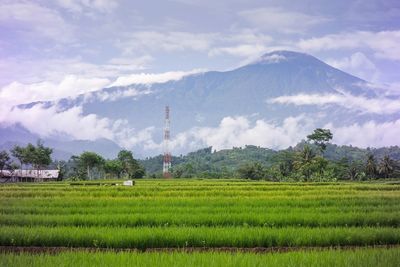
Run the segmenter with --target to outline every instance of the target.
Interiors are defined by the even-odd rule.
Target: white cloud
[[[140,90],[133,88],[126,88],[122,89],[104,90],[92,93],[86,96],[86,100],[91,100],[95,99],[101,101],[115,101],[122,98],[135,98],[144,95],[152,93],[152,91],[148,89],[144,90]]]
[[[77,95],[98,90],[111,83],[108,79],[100,78],[83,78],[72,75],[67,75],[59,83],[47,82],[43,82],[31,84],[23,84],[18,82],[14,82],[0,89],[0,100],[1,102],[11,106],[21,104],[25,104],[38,101],[52,101],[64,98],[77,96]]]
[[[224,54],[241,57],[253,57],[251,58],[257,57],[268,49],[266,45],[260,44],[238,44],[240,45],[221,47],[216,47],[211,49],[208,54],[211,56],[216,56]]]
[[[59,134],[65,134],[75,139],[94,140],[100,138],[104,138],[113,139],[113,133],[110,120],[106,118],[100,118],[94,114],[83,115],[82,107],[77,106],[64,110],[60,110],[56,105],[48,107],[43,104],[37,104],[30,108],[26,109],[15,107],[11,110],[2,118],[0,118],[0,122],[4,125],[20,124],[21,125],[30,131],[43,137],[46,137]]]
[[[391,121],[380,123],[373,121],[369,121],[365,123],[361,124],[356,123],[352,125],[339,127],[334,127],[330,124],[328,124],[324,127],[333,129],[333,142],[340,145],[351,145],[364,148],[369,147],[382,147],[387,146],[400,145],[399,137],[400,135],[400,120],[394,120],[396,121]]]
[[[400,42],[400,31],[382,31],[378,32],[362,31],[358,31],[354,32],[346,32],[338,34],[331,34],[316,38],[304,39],[298,42],[297,46],[301,49],[308,52],[329,50],[348,49],[369,49],[373,51],[375,57],[392,60],[400,60],[400,46],[398,45]]]
[[[102,138],[109,139],[126,148],[131,148],[135,145],[143,145],[152,143],[152,137],[153,127],[149,127],[137,132],[127,121],[122,119],[114,120],[104,117],[100,117],[95,114],[84,114],[82,106],[74,106],[70,108],[63,109],[56,105],[37,104],[28,108],[21,108],[17,107],[7,110],[0,106],[0,126],[5,127],[17,124],[22,126],[31,132],[37,134],[42,137],[48,137],[67,136],[73,139],[82,140],[94,140]]]
[[[268,99],[267,102],[271,103],[286,104],[291,104],[300,106],[303,105],[315,105],[322,106],[332,104],[339,105],[345,108],[359,111],[363,113],[380,114],[397,114],[400,110],[399,99],[383,98],[384,97],[376,98],[369,98],[362,96],[355,96],[345,92],[340,93],[342,94],[302,94],[283,96],[277,97],[272,99]]]
[[[39,36],[51,39],[57,42],[67,43],[74,40],[74,31],[71,25],[69,25],[57,11],[32,2],[7,2],[5,3],[0,3],[0,22],[3,27],[6,26],[12,27],[13,31],[18,34],[29,38],[29,40],[36,40]]]
[[[175,32],[153,31],[138,31],[131,33],[125,34],[124,38],[117,41],[116,46],[122,50],[126,54],[131,54],[143,51],[165,51],[169,52],[176,51],[207,51],[214,42],[218,35],[213,33],[198,33],[198,34],[187,32]]]
[[[116,128],[118,129],[115,134],[115,138],[120,146],[128,148],[131,148],[135,146],[141,146],[147,148],[153,148],[158,147],[153,140],[153,135],[155,128],[153,127],[148,127],[138,131],[129,127],[128,121],[119,121]]]
[[[265,55],[260,58],[257,62],[267,64],[271,64],[278,63],[284,61],[288,60],[287,59],[285,56],[278,54],[273,54],[269,55]]]
[[[173,80],[179,80],[188,75],[204,72],[204,70],[202,70],[196,69],[198,70],[186,71],[188,72],[182,71],[174,71],[156,74],[148,73],[133,74],[128,76],[118,77],[115,82],[110,85],[110,87],[113,86],[124,86],[134,84],[144,84],[161,83]]]
[[[0,65],[0,86],[8,84],[14,81],[18,81],[22,83],[35,83],[43,81],[59,82],[61,80],[67,75],[74,75],[83,78],[90,79],[94,77],[110,79],[140,71],[147,69],[149,64],[153,59],[150,55],[145,55],[136,58],[132,57],[116,58],[112,58],[107,64],[96,64],[85,61],[78,57],[73,58],[43,59],[32,60],[24,58],[0,58]]]
[[[293,11],[284,10],[284,9],[276,7],[269,8],[258,8],[246,10],[239,12],[239,15],[255,27],[270,31],[275,31],[287,33],[300,33],[304,31],[312,26],[326,22],[329,19],[319,16],[315,16]]]
[[[356,52],[349,57],[346,57],[338,60],[336,59],[329,59],[325,62],[334,67],[342,70],[349,73],[366,80],[371,81],[376,81],[379,77],[379,73],[378,69],[375,65],[365,54],[360,52]]]
[[[321,127],[330,129],[334,135],[333,143],[340,145],[350,145],[362,147],[378,147],[396,145],[400,145],[398,137],[400,134],[400,120],[391,121],[379,123],[372,120],[361,124],[356,124],[340,126],[336,126],[330,123],[322,125],[316,121],[302,115],[297,117],[288,117],[281,123],[274,123],[263,120],[258,120],[253,122],[247,117],[242,116],[236,117],[227,117],[223,118],[218,126],[214,127],[195,127],[189,130],[176,134],[170,142],[171,151],[189,150],[193,150],[208,146],[212,146],[215,150],[228,149],[234,147],[242,147],[246,145],[255,145],[275,149],[283,149],[295,145],[302,140],[317,127]],[[161,151],[162,147],[162,143],[158,144],[151,140],[151,134],[148,134],[145,142],[144,149]]]
[[[171,150],[188,149],[192,150],[207,146],[213,146],[214,149],[218,150],[247,145],[255,145],[272,148],[279,149],[294,145],[305,137],[313,128],[313,122],[302,116],[294,117],[289,117],[284,120],[282,124],[278,124],[261,120],[253,122],[248,118],[243,116],[237,117],[227,117],[223,118],[217,127],[195,127],[189,130],[179,133],[171,140],[170,144]],[[153,142],[145,148],[161,150],[163,144],[157,144]]]
[[[103,13],[107,13],[113,11],[118,5],[118,1],[116,0],[57,0],[57,3],[63,8],[75,13],[79,13],[88,12],[92,10],[98,11]]]

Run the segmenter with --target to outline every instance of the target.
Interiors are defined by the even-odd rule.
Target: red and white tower
[[[169,150],[170,130],[170,113],[169,106],[165,106],[165,119],[164,138],[164,149],[163,168],[163,174],[164,178],[170,178],[171,176],[170,170],[172,165],[171,164],[171,154]]]

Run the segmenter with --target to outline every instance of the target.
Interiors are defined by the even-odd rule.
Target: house
[[[4,170],[0,171],[0,182],[38,182],[51,181],[55,181],[58,179],[60,170],[25,170],[17,169],[12,171],[10,170]]]

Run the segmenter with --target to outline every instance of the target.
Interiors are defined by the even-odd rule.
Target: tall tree
[[[90,180],[92,179],[92,175],[91,172],[94,167],[102,165],[104,163],[104,159],[99,155],[97,153],[91,152],[86,152],[88,151],[84,152],[79,156],[79,160],[80,160],[82,164],[86,169],[88,179]]]
[[[297,155],[296,161],[294,163],[296,170],[300,172],[305,176],[306,180],[310,180],[309,179],[312,173],[312,162],[316,155],[315,154],[309,145],[305,145],[302,151],[300,151]]]
[[[373,155],[369,153],[365,167],[365,171],[368,177],[371,178],[375,178],[377,173],[377,167],[375,159]]]
[[[25,149],[24,148],[25,159],[27,163],[32,164],[33,168],[39,171],[50,164],[52,162],[51,157],[53,151],[50,147],[45,147],[42,141],[38,139],[36,147],[33,145],[29,143]]]
[[[393,170],[394,170],[393,163],[389,156],[387,155],[386,154],[380,163],[379,167],[379,171],[384,177],[385,178],[389,178],[389,175],[392,174]]]
[[[307,136],[308,141],[311,141],[319,147],[322,153],[325,151],[327,143],[333,138],[333,135],[329,129],[316,128],[313,133]]]
[[[10,157],[7,151],[3,150],[4,151],[0,151],[0,177],[4,176],[3,175],[3,170],[9,167],[10,163],[11,165]]]
[[[141,178],[144,176],[145,172],[144,168],[138,162],[138,161],[133,158],[133,155],[131,151],[125,150],[121,150],[118,154],[117,158],[122,164],[124,173],[130,178]]]
[[[22,169],[23,165],[26,164],[26,160],[25,149],[23,147],[16,145],[11,149],[11,152],[12,156],[18,160],[20,164],[20,168]]]
[[[110,174],[117,177],[119,179],[121,176],[122,171],[123,173],[123,167],[122,162],[117,159],[113,159],[115,160],[109,160],[105,161],[104,168],[105,172],[108,174]]]

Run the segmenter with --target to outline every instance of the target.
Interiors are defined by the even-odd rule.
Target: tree
[[[298,152],[296,156],[296,161],[294,162],[294,166],[296,170],[300,173],[305,176],[306,180],[310,178],[312,171],[311,165],[312,161],[315,156],[315,155],[310,146],[309,145],[305,145],[302,151]]]
[[[144,176],[145,172],[144,168],[138,162],[138,161],[133,158],[133,155],[131,151],[125,150],[121,150],[118,154],[117,158],[122,164],[123,172],[130,178],[141,178]]]
[[[368,177],[371,178],[375,178],[377,173],[377,168],[375,159],[373,155],[371,154],[369,154],[367,160],[365,168],[365,172]]]
[[[20,162],[20,166],[22,170],[23,164],[27,163],[26,162],[25,149],[17,145],[15,145],[11,151],[12,156],[16,158]]]
[[[123,167],[122,162],[117,159],[113,159],[115,160],[106,160],[104,165],[104,169],[106,173],[110,174],[117,177],[119,179],[123,171]]]
[[[0,151],[0,177],[4,176],[3,175],[3,170],[7,168],[9,168],[10,164],[11,164],[10,157],[7,151],[3,150],[4,151]]]
[[[394,169],[392,159],[391,161],[390,157],[387,155],[386,154],[380,163],[379,168],[379,173],[383,174],[384,178],[389,178],[389,175],[392,174]]]
[[[39,140],[38,141],[36,147],[30,144],[29,143],[26,149],[26,155],[27,161],[33,165],[35,169],[41,170],[43,168],[51,163],[51,155],[53,151],[51,148],[45,147],[43,143]]]
[[[25,147],[21,147],[16,145],[11,151],[12,155],[19,160],[21,167],[25,164],[32,165],[34,169],[41,170],[44,166],[48,166],[51,162],[51,155],[53,151],[51,148],[45,147],[41,140],[38,140],[36,147],[30,143]]]
[[[238,172],[240,178],[246,179],[259,180],[265,177],[265,171],[263,167],[260,162],[255,162],[255,163],[243,165],[242,166],[238,168],[237,172]]]
[[[86,169],[88,179],[90,180],[92,179],[91,170],[96,166],[102,165],[104,163],[104,159],[99,155],[97,153],[91,152],[86,152],[88,151],[84,152],[78,157],[83,165]]]
[[[364,176],[365,178],[365,173],[361,170],[363,170],[362,163],[357,161],[354,161],[350,163],[347,169],[346,178],[350,179],[351,180],[362,180]]]
[[[326,148],[326,144],[333,138],[333,135],[329,129],[328,129],[316,128],[313,133],[307,136],[308,141],[311,141],[319,147],[322,153],[324,152]]]
[[[278,154],[275,158],[277,159],[278,163],[278,168],[281,175],[287,177],[285,176],[289,176],[294,170],[294,165],[296,154],[291,151],[285,151],[278,153]]]

